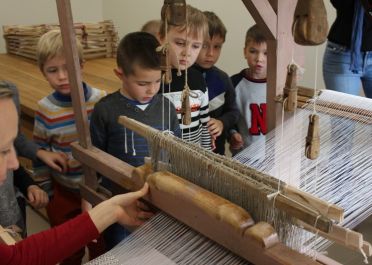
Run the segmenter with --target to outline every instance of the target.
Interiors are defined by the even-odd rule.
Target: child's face
[[[260,43],[259,44],[253,41],[249,41],[244,49],[244,55],[247,61],[250,70],[249,72],[252,78],[258,79],[262,79],[266,78],[267,72],[267,46],[266,42]]]
[[[208,69],[215,65],[219,58],[224,41],[224,39],[219,35],[214,35],[211,40],[208,38],[203,44],[202,48],[196,61],[197,64],[206,69]]]
[[[171,46],[170,57],[172,68],[176,68],[180,67],[181,70],[184,70],[194,64],[197,58],[202,47],[203,41],[203,36],[201,33],[196,36],[193,34],[189,34],[186,38],[185,31],[179,31],[178,27],[173,27],[168,31],[168,35],[170,46]],[[162,41],[163,43],[167,40],[163,39]]]
[[[125,75],[121,69],[115,69],[116,75],[122,80],[122,84],[121,93],[128,98],[132,100],[135,100],[141,103],[146,103],[150,101],[158,92],[160,88],[161,78],[161,70],[149,69],[145,69],[135,66],[134,69],[134,73],[129,75]]]
[[[57,56],[47,60],[44,65],[43,68],[43,73],[45,77],[53,89],[61,94],[66,95],[70,95],[71,91],[70,84],[69,84],[67,68],[66,61],[64,57],[64,56],[57,55]],[[81,68],[82,70],[82,66],[81,64]]]

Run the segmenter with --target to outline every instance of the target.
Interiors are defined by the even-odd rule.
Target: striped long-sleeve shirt
[[[182,124],[181,115],[181,101],[182,91],[185,86],[185,71],[183,71],[181,76],[177,76],[177,69],[172,69],[172,82],[168,85],[164,85],[164,89],[160,89],[159,93],[163,93],[175,106],[182,134],[182,139],[189,142],[198,144],[211,151],[211,136],[208,131],[207,124],[210,118],[209,115],[209,104],[207,88],[205,81],[201,73],[192,68],[188,68],[188,85],[191,91],[190,101],[191,113],[191,125],[186,125]]]
[[[40,147],[53,152],[64,152],[68,157],[68,165],[67,172],[63,174],[52,170],[40,163],[35,163],[34,168],[36,176],[43,178],[51,177],[62,185],[70,188],[77,189],[79,184],[82,180],[82,168],[80,163],[73,158],[71,151],[71,143],[78,140],[77,130],[75,124],[74,113],[70,96],[61,95],[57,92],[55,92],[42,99],[38,102],[38,109],[35,114],[35,119],[33,135],[35,141]],[[83,85],[87,112],[89,120],[94,106],[107,92],[95,88],[91,88],[84,83]]]

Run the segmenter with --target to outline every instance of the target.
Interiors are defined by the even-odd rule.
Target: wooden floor
[[[52,90],[34,61],[22,57],[6,54],[0,54],[0,79],[10,81],[16,84],[20,92],[21,109],[23,113],[32,118],[36,109],[38,101],[52,92]],[[120,88],[121,84],[119,79],[114,74],[113,70],[116,66],[116,62],[114,58],[105,58],[101,59],[95,59],[86,61],[83,70],[83,80],[93,87],[103,89],[110,93]]]

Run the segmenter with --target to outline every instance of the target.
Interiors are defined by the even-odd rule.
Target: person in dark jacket
[[[336,8],[337,14],[336,18],[330,29],[327,46],[324,54],[323,65],[323,74],[326,87],[328,89],[355,95],[360,95],[360,89],[362,85],[366,97],[372,98],[372,16],[369,15],[362,4],[362,0],[331,0],[332,5]]]
[[[225,145],[228,131],[237,123],[240,114],[235,101],[235,91],[232,83],[228,75],[222,70],[215,66],[219,58],[223,44],[225,41],[227,31],[223,23],[214,12],[204,11],[204,15],[208,18],[209,36],[205,41],[194,66],[192,67],[202,73],[206,81],[208,89],[210,121],[208,123],[208,128],[215,142],[215,147],[214,152],[223,155],[225,154]]]

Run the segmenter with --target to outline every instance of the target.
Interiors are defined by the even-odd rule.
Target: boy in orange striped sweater
[[[66,157],[67,161],[67,170],[63,172],[54,171],[43,165],[34,165],[37,176],[52,177],[53,189],[53,196],[47,208],[48,217],[52,226],[56,226],[68,220],[81,213],[81,199],[79,191],[79,185],[83,180],[82,168],[79,162],[72,157],[70,143],[78,140],[73,110],[70,92],[71,92],[63,49],[63,45],[60,31],[56,30],[52,30],[43,35],[39,41],[37,51],[38,65],[44,76],[54,90],[55,91],[38,102],[38,109],[35,114],[34,135],[35,142],[45,149],[50,151],[63,153]],[[99,101],[106,94],[105,91],[90,87],[85,83],[83,83],[85,101],[89,119],[95,103]],[[82,249],[60,264],[81,264],[81,260],[84,255],[84,249]],[[104,249],[100,241],[97,243],[90,243],[88,247],[90,251],[90,258],[100,255]],[[77,39],[81,69],[83,67],[82,48]]]

